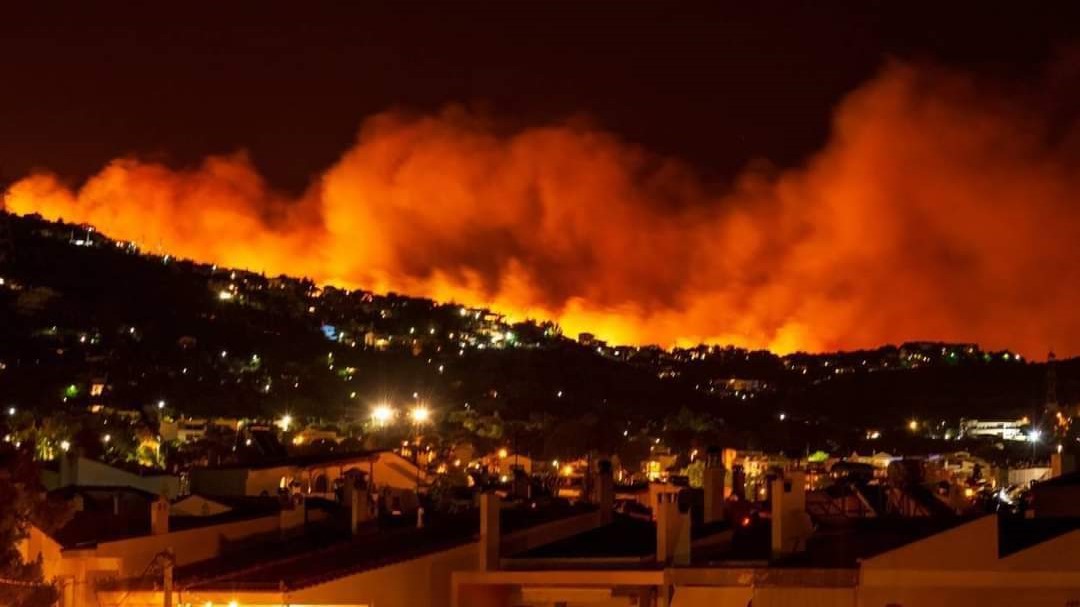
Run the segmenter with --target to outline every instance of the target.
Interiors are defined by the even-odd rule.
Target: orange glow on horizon
[[[243,153],[208,158],[198,167],[178,170],[133,158],[116,159],[75,191],[49,172],[33,174],[14,184],[5,195],[4,206],[13,212],[93,225],[114,239],[135,241],[145,250],[274,274],[305,275],[321,283],[422,296],[559,322],[568,336],[587,331],[613,343],[676,345],[719,343],[787,352],[853,349],[920,339],[981,343],[988,348],[1011,348],[1040,359],[1051,346],[1068,355],[1080,354],[1080,318],[1073,312],[1080,295],[1080,264],[1072,263],[1080,222],[1077,146],[1047,144],[1045,120],[985,95],[970,80],[953,74],[894,64],[839,105],[829,143],[802,168],[778,172],[749,168],[731,187],[719,188],[678,161],[650,154],[607,133],[572,122],[503,133],[483,118],[453,106],[436,115],[379,114],[366,120],[355,145],[297,198],[274,192]]]

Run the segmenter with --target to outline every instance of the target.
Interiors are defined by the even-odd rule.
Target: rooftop
[[[359,460],[366,461],[380,454],[390,452],[387,450],[368,450],[348,452],[304,455],[276,458],[264,458],[253,462],[230,464],[210,467],[209,470],[248,469],[264,469],[280,467],[305,467],[331,464],[341,462],[353,462]]]
[[[49,492],[49,499],[64,501],[81,500],[81,508],[72,513],[72,518],[64,525],[50,535],[65,548],[88,547],[100,543],[147,535],[151,532],[150,517],[150,505],[159,497],[151,493],[130,487],[86,486],[69,486]],[[230,511],[211,516],[169,516],[169,523],[171,532],[209,526],[275,514],[280,510],[281,506],[277,498],[212,498],[229,506]]]
[[[180,587],[258,589],[301,588],[347,575],[392,564],[476,541],[479,529],[478,513],[474,510],[455,515],[431,516],[425,529],[417,529],[408,521],[403,521],[401,526],[353,537],[339,525],[309,525],[303,535],[294,538],[259,540],[237,544],[226,554],[216,559],[179,568],[175,574]],[[556,502],[546,506],[511,508],[503,510],[502,527],[504,534],[585,512],[589,509]]]

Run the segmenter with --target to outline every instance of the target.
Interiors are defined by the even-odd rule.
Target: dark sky
[[[246,149],[274,185],[296,191],[349,146],[363,117],[393,107],[429,111],[453,101],[477,106],[514,126],[582,115],[648,148],[687,159],[707,174],[728,177],[751,159],[765,157],[782,166],[793,165],[820,146],[827,133],[831,107],[891,57],[935,62],[1013,81],[1033,80],[1060,53],[1076,45],[1080,19],[1077,2],[994,3],[826,2],[608,2],[413,3],[405,2],[183,3],[125,4],[54,4],[31,15],[0,8],[0,179],[13,180],[35,167],[47,167],[73,179],[83,178],[114,156],[133,153],[187,165],[206,154]]]

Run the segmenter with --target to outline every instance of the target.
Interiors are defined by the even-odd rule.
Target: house
[[[349,453],[335,453],[278,458],[250,464],[241,464],[193,469],[192,474],[192,487],[194,492],[211,496],[272,496],[285,491],[329,497],[335,496],[335,488],[340,486],[347,475],[359,476],[372,486],[399,491],[414,491],[428,483],[428,475],[408,459],[389,451],[364,451]]]
[[[245,504],[233,503],[226,510],[201,516],[172,513],[169,501],[161,496],[128,487],[94,487],[68,486],[49,493],[49,500],[64,500],[71,504],[74,516],[63,527],[48,534],[35,527],[31,527],[28,538],[19,545],[22,558],[29,560],[41,559],[45,579],[57,581],[62,593],[61,607],[85,607],[96,605],[96,587],[107,580],[137,578],[153,568],[160,556],[169,550],[176,565],[187,565],[219,556],[231,543],[254,538],[281,535],[307,521],[322,520],[320,515],[306,512],[303,502],[283,504],[277,498],[248,500]]]
[[[593,507],[501,507],[492,493],[483,499],[486,522],[478,520],[475,511],[439,520],[424,528],[407,527],[353,535],[312,533],[277,542],[239,546],[227,556],[187,565],[177,564],[173,569],[173,605],[318,605],[396,607],[450,607],[452,573],[475,569],[488,558],[477,536],[478,530],[500,528],[504,533],[487,533],[484,537],[499,537],[501,554],[514,554],[588,530],[601,523],[600,511]],[[95,594],[96,607],[160,607],[164,602],[163,571],[149,579],[132,579],[99,585]]]
[[[454,606],[517,607],[559,605],[662,607],[793,605],[843,607],[1075,605],[1080,597],[1080,519],[1029,519],[986,516],[972,520],[921,518],[861,519],[813,528],[805,512],[802,474],[795,472],[772,481],[770,513],[764,524],[749,522],[728,529],[714,525],[695,530],[680,500],[658,495],[655,524],[615,517],[610,524],[522,553],[488,560],[488,566],[453,574]]]
[[[181,491],[181,485],[179,477],[158,470],[131,466],[124,468],[108,464],[73,453],[66,453],[60,459],[58,472],[49,472],[43,475],[43,484],[49,489],[54,489],[72,486],[128,487],[140,490],[156,496],[161,495],[169,499],[177,497]]]

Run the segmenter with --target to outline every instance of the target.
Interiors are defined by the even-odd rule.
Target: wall
[[[292,604],[360,604],[369,603],[375,607],[449,607],[451,603],[451,575],[453,571],[476,569],[478,556],[476,542],[459,547],[349,576],[336,580],[288,593],[288,602]]]
[[[180,566],[217,556],[224,540],[234,540],[262,534],[279,533],[279,515],[271,516],[156,535],[149,535],[98,544],[93,554],[98,557],[119,557],[122,561],[119,577],[139,576],[154,556],[167,548],[173,549],[176,557],[176,564]]]
[[[193,492],[209,496],[219,495],[224,496],[234,496],[245,495],[246,487],[247,469],[239,468],[197,468],[192,470],[191,483]]]
[[[996,587],[990,586],[968,587],[976,578],[964,579],[957,578],[949,582],[949,586],[936,586],[860,589],[858,593],[857,607],[881,607],[889,605],[900,607],[1067,607],[1074,604],[1069,601],[1080,601],[1080,584],[1068,588],[1042,587],[1037,580],[1011,587]]]
[[[998,525],[996,516],[989,515],[865,560],[861,566],[861,583],[874,585],[879,580],[886,582],[896,571],[917,570],[966,570],[991,569],[996,566],[998,551]]]
[[[677,586],[670,607],[745,607],[751,604],[755,607],[856,607],[856,593],[854,588],[775,587],[729,586]]]
[[[247,470],[243,495],[254,496],[264,495],[275,496],[281,488],[281,481],[284,476],[287,482],[298,480],[299,472],[297,468],[290,466],[282,466],[278,467],[254,469]]]
[[[506,556],[558,541],[590,530],[600,525],[600,511],[595,511],[546,523],[512,533],[503,535],[500,546],[500,554]]]
[[[219,503],[199,495],[191,495],[175,502],[171,505],[170,514],[176,516],[210,516],[224,513],[230,511],[230,508]]]

